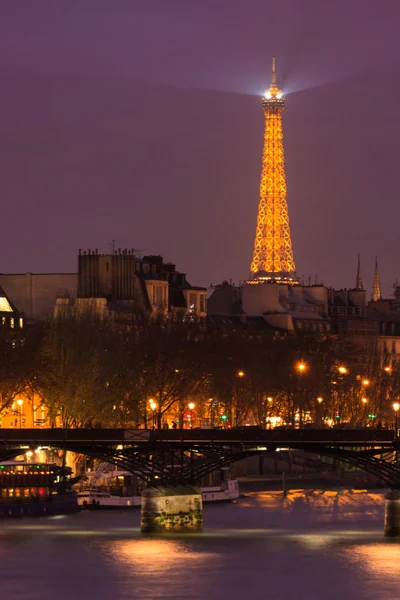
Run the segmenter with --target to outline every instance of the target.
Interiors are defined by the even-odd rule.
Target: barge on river
[[[79,511],[77,495],[72,488],[73,479],[71,478],[72,470],[68,467],[61,467],[54,464],[20,462],[22,461],[10,461],[0,464],[0,518],[28,516],[57,515]]]
[[[108,464],[95,471],[86,472],[84,479],[86,483],[78,492],[78,504],[83,508],[131,508],[141,506],[141,492],[144,486],[135,476],[128,472],[116,470]],[[239,497],[239,488],[237,480],[228,468],[224,468],[205,477],[200,484],[203,502],[225,502],[234,500]]]

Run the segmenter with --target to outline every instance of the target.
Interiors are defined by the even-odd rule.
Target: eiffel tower
[[[255,282],[270,281],[295,284],[299,281],[296,276],[291,237],[287,201],[286,197],[287,191],[284,158],[283,133],[282,128],[282,115],[285,105],[282,91],[276,86],[275,57],[272,61],[272,82],[262,101],[265,119],[264,141],[258,215],[253,257],[250,269],[250,279]]]

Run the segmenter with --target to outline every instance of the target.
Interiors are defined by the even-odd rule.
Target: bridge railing
[[[262,446],[270,444],[275,445],[279,444],[283,446],[296,443],[318,444],[337,443],[356,444],[393,444],[396,438],[394,430],[380,430],[371,428],[361,429],[304,429],[300,430],[286,429],[263,430],[251,427],[242,427],[223,430],[215,429],[161,429],[157,430],[133,429],[37,429],[0,429],[0,444],[17,443],[31,445],[40,445],[69,443],[130,444],[152,443],[156,442],[165,443],[225,443],[239,442],[249,444],[253,443]]]
[[[237,428],[224,430],[208,429],[170,430],[157,430],[151,433],[155,440],[175,442],[181,441],[218,442],[231,442],[236,441],[262,443],[288,443],[292,442],[323,443],[337,443],[342,442],[369,443],[392,443],[395,438],[395,430],[381,430],[369,428],[363,429],[301,429],[296,430],[290,429],[280,429],[266,430],[248,427]]]

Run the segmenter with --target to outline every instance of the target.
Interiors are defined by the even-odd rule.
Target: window
[[[190,305],[194,305],[195,307],[196,301],[196,294],[192,293],[190,293],[189,296],[189,303]]]
[[[23,326],[23,319],[21,316],[19,319],[19,326],[22,330]]]
[[[10,327],[13,328],[14,328],[14,319],[12,316],[10,319]]]
[[[200,294],[200,312],[205,312],[206,309],[205,294]]]
[[[156,286],[153,288],[153,292],[154,304],[157,306],[161,306],[163,302],[163,287],[161,286]]]
[[[3,312],[12,312],[12,309],[6,297],[0,297],[0,311]]]

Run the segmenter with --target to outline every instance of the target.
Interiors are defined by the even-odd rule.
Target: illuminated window
[[[23,319],[21,316],[19,319],[19,326],[22,330],[23,326]]]
[[[200,294],[200,312],[205,312],[206,308],[206,305],[205,294]]]
[[[13,312],[12,308],[9,303],[6,297],[0,297],[0,312]]]
[[[2,319],[2,324],[3,326],[6,322],[6,317],[3,316]]]
[[[196,294],[192,293],[191,293],[189,295],[189,308],[190,312],[195,312],[196,298]]]
[[[13,328],[14,328],[14,324],[16,323],[14,323],[14,319],[12,316],[10,319],[10,327]]]

